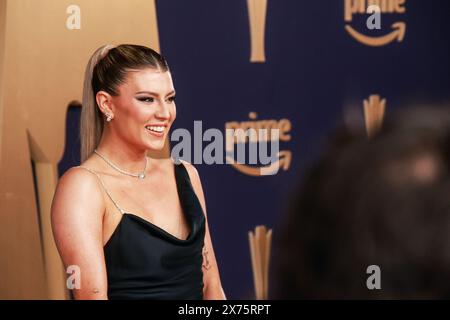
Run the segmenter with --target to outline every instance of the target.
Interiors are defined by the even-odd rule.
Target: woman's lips
[[[153,127],[156,129],[152,129],[147,126],[146,127],[147,132],[153,135],[154,136],[159,137],[164,137],[165,127],[157,126]],[[162,128],[162,132],[161,130]]]

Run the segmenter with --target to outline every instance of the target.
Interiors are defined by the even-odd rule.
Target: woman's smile
[[[148,133],[154,136],[159,137],[163,137],[165,133],[166,129],[166,125],[148,125],[145,127]]]

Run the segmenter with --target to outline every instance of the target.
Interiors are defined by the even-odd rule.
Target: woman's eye
[[[142,102],[146,102],[151,103],[149,102],[154,102],[154,98],[152,97],[141,97],[137,99]]]
[[[174,102],[176,97],[174,96],[171,97],[167,99],[171,102]]]

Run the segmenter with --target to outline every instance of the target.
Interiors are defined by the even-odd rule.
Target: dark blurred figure
[[[427,108],[407,111],[386,119],[381,132],[369,141],[363,132],[356,134],[342,129],[336,133],[324,155],[306,176],[299,190],[295,195],[288,215],[285,220],[275,249],[276,259],[274,285],[277,289],[275,299],[355,299],[378,298],[385,299],[450,298],[450,108],[431,109]],[[369,265],[378,265],[381,271],[381,290],[369,290],[365,281],[372,275],[365,272]]]

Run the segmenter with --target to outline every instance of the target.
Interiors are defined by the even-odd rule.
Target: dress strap
[[[116,202],[112,197],[105,185],[99,174],[95,171],[87,167],[83,166],[79,166],[77,167],[82,168],[87,170],[97,176],[104,190],[115,206],[119,211],[122,215],[123,214],[126,212],[121,208],[120,208],[118,204]]]

